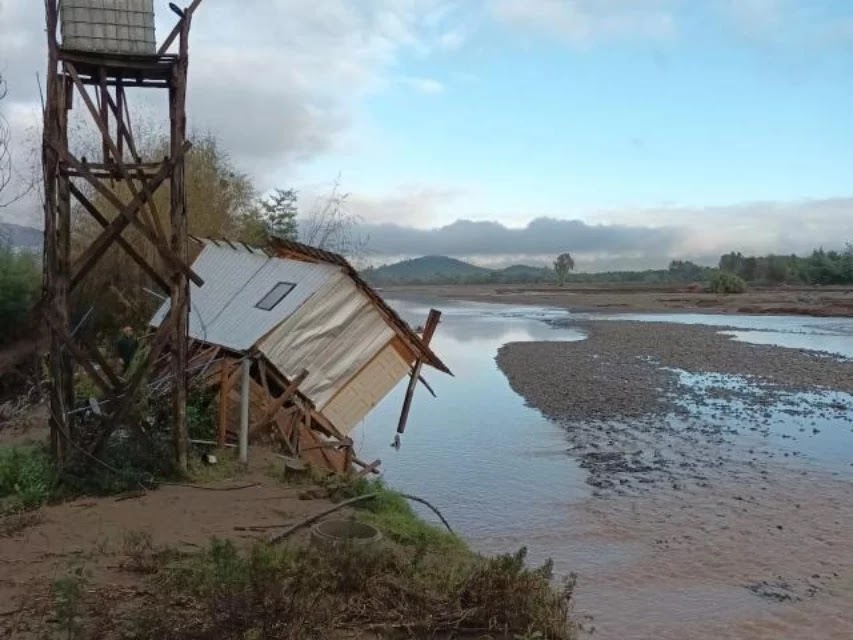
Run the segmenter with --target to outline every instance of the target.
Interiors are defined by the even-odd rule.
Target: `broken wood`
[[[408,384],[400,417],[397,429],[397,434],[404,434],[413,398],[415,388],[420,378],[420,373],[423,362],[422,358],[418,357],[416,361]],[[428,346],[440,321],[441,312],[435,309],[431,309],[428,316],[424,330],[422,339],[424,344]]]

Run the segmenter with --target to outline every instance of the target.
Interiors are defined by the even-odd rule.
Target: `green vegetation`
[[[731,273],[725,272],[718,272],[713,275],[709,284],[709,288],[711,292],[719,294],[737,294],[744,293],[747,289],[747,284],[743,279]]]
[[[853,244],[848,244],[843,252],[817,249],[809,256],[805,257],[777,255],[757,256],[746,257],[739,253],[730,253],[721,257],[719,263],[720,270],[735,274],[747,282],[765,284],[804,284],[819,285],[848,284],[853,283]]]
[[[53,495],[57,482],[56,474],[48,454],[43,448],[34,446],[0,448],[0,514],[13,513],[35,508],[47,502]]]
[[[31,323],[26,320],[41,291],[41,267],[34,255],[24,252],[17,252],[7,246],[0,246],[0,346],[10,343],[31,329]]]
[[[336,632],[373,630],[382,638],[405,632],[411,637],[427,637],[440,632],[517,635],[563,640],[575,637],[568,618],[574,582],[569,581],[560,590],[552,587],[550,562],[536,570],[525,567],[526,551],[486,559],[469,552],[448,556],[442,547],[428,547],[415,551],[402,545],[384,545],[376,549],[343,548],[321,552],[311,547],[274,547],[259,543],[242,552],[230,541],[214,540],[205,551],[167,567],[158,577],[158,603],[148,607],[136,627],[136,637],[176,640],[217,638],[298,638],[331,637]]]

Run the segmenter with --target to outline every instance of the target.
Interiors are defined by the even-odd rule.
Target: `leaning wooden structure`
[[[433,309],[420,336],[378,294],[341,255],[275,237],[263,248],[223,240],[192,238],[199,252],[191,266],[206,281],[203,287],[192,286],[189,335],[192,342],[189,371],[193,385],[218,391],[218,447],[239,442],[242,429],[241,455],[247,455],[248,441],[276,444],[287,458],[337,473],[348,473],[355,467],[374,471],[378,463],[362,463],[354,454],[349,434],[401,380],[410,379],[396,436],[403,433],[416,384],[425,382],[420,372],[423,364],[447,375],[451,372],[429,345],[441,314]],[[155,330],[167,319],[172,302],[166,300],[150,323]],[[168,381],[167,369],[160,376]]]
[[[108,412],[103,432],[85,447],[94,453],[127,415],[136,392],[154,361],[168,351],[176,459],[180,468],[187,469],[186,394],[188,293],[190,280],[200,286],[202,281],[189,266],[187,252],[187,218],[183,162],[191,145],[186,139],[186,105],[189,33],[192,15],[202,0],[194,0],[186,10],[176,10],[178,22],[158,49],[153,39],[153,3],[149,0],[130,0],[107,12],[102,2],[45,0],[48,61],[45,85],[43,144],[45,255],[45,293],[41,308],[50,332],[50,426],[53,452],[60,466],[70,446],[78,446],[72,412],[74,363],[83,368],[104,395]],[[110,248],[117,245],[129,254],[171,300],[171,311],[151,341],[148,359],[129,380],[124,380],[93,343],[76,334],[69,320],[69,296]],[[146,89],[167,94],[170,141],[168,156],[156,162],[144,162],[135,143],[128,102],[129,89]],[[101,158],[76,157],[69,146],[69,126],[73,108],[79,109],[101,138]],[[102,227],[100,235],[71,262],[70,239],[72,200]],[[127,16],[131,6],[149,26],[143,28],[141,42],[127,40],[137,27],[132,26],[114,30],[110,39],[101,38],[98,30],[84,31],[88,24]],[[157,263],[152,265],[121,234],[133,227],[156,249]],[[171,191],[167,229],[163,227],[152,197],[155,191],[166,184]],[[100,210],[86,194],[96,193],[119,214]],[[136,25],[137,14],[127,24]],[[58,33],[61,21],[63,38]]]

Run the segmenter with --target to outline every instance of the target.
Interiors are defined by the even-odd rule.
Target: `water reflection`
[[[566,506],[589,496],[585,473],[566,453],[564,433],[534,410],[513,392],[494,360],[499,347],[511,341],[578,340],[585,338],[578,330],[553,328],[540,320],[556,313],[543,309],[524,309],[522,314],[508,312],[507,307],[442,301],[443,319],[433,341],[436,350],[454,372],[454,378],[434,372],[424,371],[439,398],[432,398],[423,387],[417,390],[402,448],[397,452],[389,446],[398,420],[405,385],[401,385],[372,412],[353,437],[363,459],[381,458],[384,476],[394,487],[415,493],[435,502],[461,534],[475,542],[494,536],[560,526],[565,522]],[[396,300],[391,302],[412,325],[422,322],[428,313],[429,303]]]

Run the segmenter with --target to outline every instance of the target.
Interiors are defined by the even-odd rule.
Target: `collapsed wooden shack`
[[[266,441],[281,447],[285,456],[341,474],[356,468],[365,472],[375,471],[379,461],[368,463],[355,457],[350,432],[403,379],[409,376],[409,386],[397,432],[402,434],[415,385],[424,381],[420,371],[423,364],[450,375],[450,370],[428,346],[440,314],[432,312],[420,336],[363,280],[345,258],[337,254],[277,238],[263,249],[221,240],[193,238],[201,250],[192,266],[206,284],[191,289],[189,331],[191,353],[188,369],[192,383],[216,389],[218,396],[218,446],[239,441],[240,425],[248,421],[247,437],[250,442]],[[170,310],[167,300],[150,322],[157,328]]]

